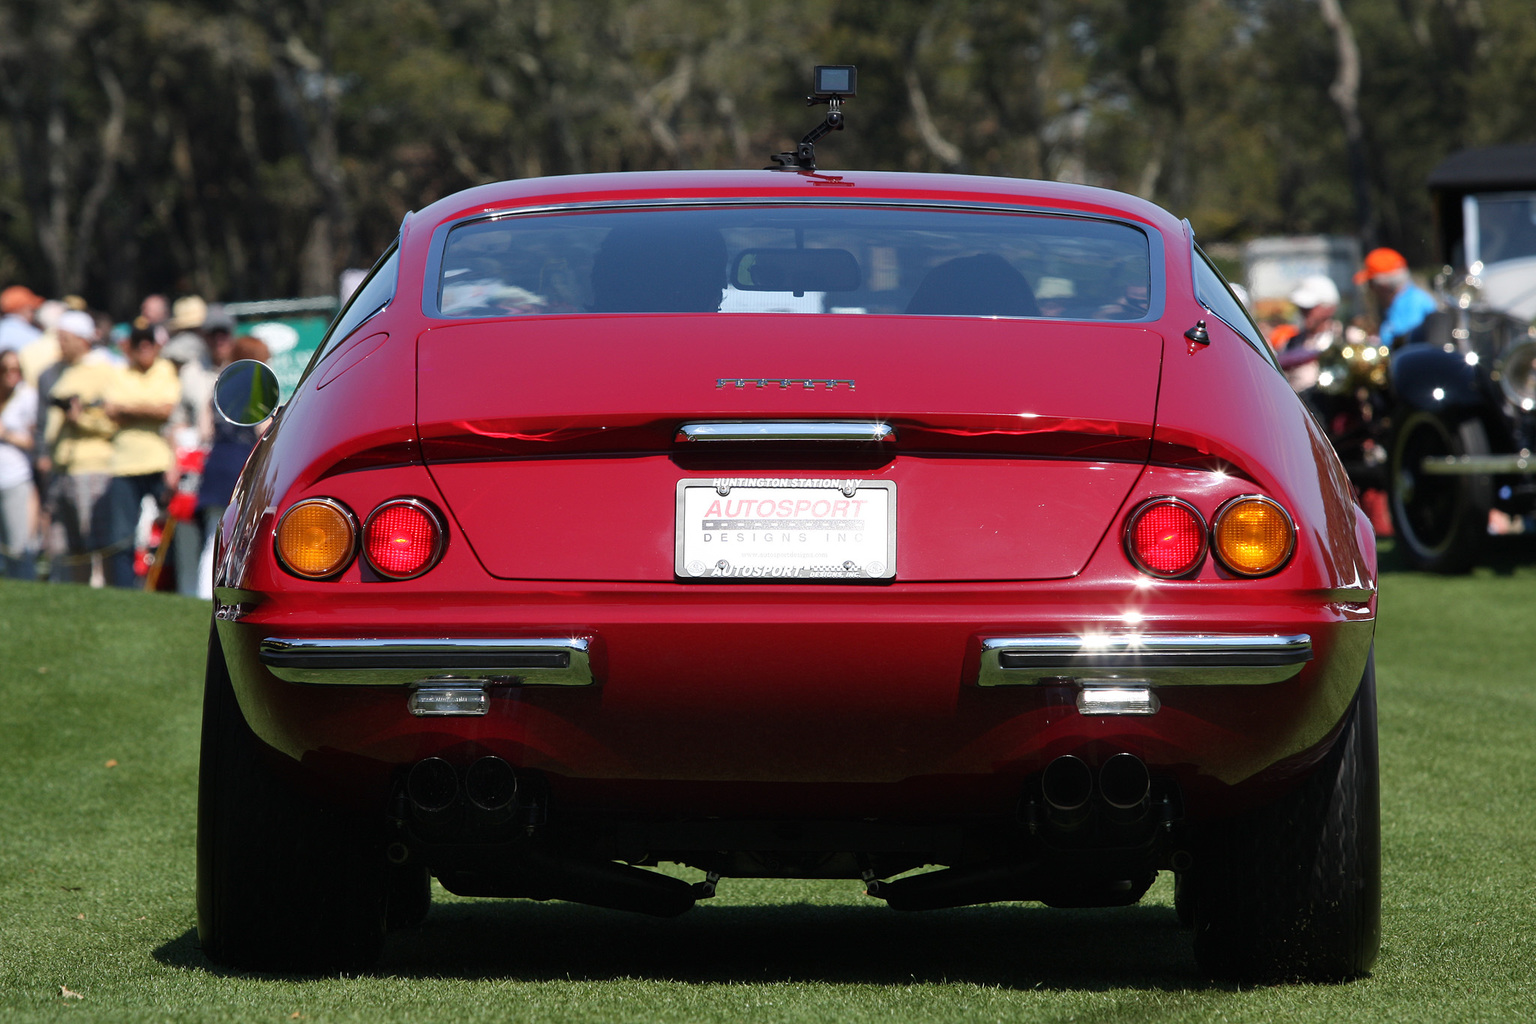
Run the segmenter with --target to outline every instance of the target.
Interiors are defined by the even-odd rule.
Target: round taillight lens
[[[370,514],[364,526],[364,551],[370,565],[382,575],[396,579],[405,579],[420,575],[435,564],[442,552],[444,533],[441,518],[432,507],[417,499],[397,499],[381,505]]]
[[[1126,550],[1134,564],[1145,573],[1162,578],[1175,578],[1190,574],[1200,566],[1206,553],[1206,525],[1197,510],[1187,503],[1175,498],[1159,498],[1147,502],[1134,511],[1126,525]]]
[[[1295,527],[1288,514],[1273,500],[1259,496],[1243,496],[1228,501],[1217,511],[1212,530],[1214,551],[1221,564],[1235,574],[1246,576],[1260,576],[1275,572],[1286,564],[1295,547]]]
[[[357,549],[357,530],[356,519],[347,507],[331,498],[313,498],[298,502],[284,514],[277,529],[276,546],[280,561],[288,571],[298,576],[311,579],[323,579],[341,572],[351,561]]]

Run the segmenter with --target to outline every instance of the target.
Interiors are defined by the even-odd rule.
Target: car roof
[[[764,170],[713,170],[604,173],[521,179],[478,186],[443,198],[414,215],[432,225],[489,212],[520,207],[624,203],[652,203],[750,199],[831,202],[891,201],[947,204],[1014,205],[1136,220],[1174,235],[1181,231],[1180,222],[1161,207],[1133,195],[1087,185],[1003,177],[871,171],[823,172]]]

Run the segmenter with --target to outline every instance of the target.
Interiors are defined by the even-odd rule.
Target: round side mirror
[[[278,408],[280,393],[279,384],[275,372],[265,363],[250,358],[233,362],[221,372],[215,384],[213,399],[215,412],[226,421],[237,426],[254,426],[266,420]]]

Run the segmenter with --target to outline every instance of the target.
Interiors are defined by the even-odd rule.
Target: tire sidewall
[[[1485,533],[1492,494],[1491,478],[1486,475],[1448,477],[1457,481],[1453,506],[1442,538],[1433,543],[1426,542],[1415,528],[1405,499],[1404,466],[1406,442],[1416,431],[1433,430],[1443,441],[1448,455],[1485,455],[1489,450],[1486,428],[1476,417],[1451,418],[1431,410],[1413,409],[1394,417],[1399,424],[1391,450],[1388,495],[1391,517],[1402,558],[1413,568],[1444,573],[1463,572],[1473,564]],[[1413,485],[1417,496],[1422,471],[1407,470],[1415,481]]]
[[[1197,961],[1212,975],[1249,981],[1340,981],[1368,973],[1380,946],[1380,802],[1375,680],[1372,656],[1368,661],[1358,693],[1334,745],[1310,777],[1282,800],[1238,818],[1205,826],[1197,845],[1195,867],[1184,880],[1185,898],[1192,903]]]

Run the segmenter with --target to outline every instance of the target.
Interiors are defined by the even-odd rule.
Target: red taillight
[[[1172,498],[1158,498],[1144,504],[1134,511],[1128,521],[1126,532],[1126,549],[1129,556],[1139,569],[1151,575],[1166,578],[1185,576],[1196,570],[1204,559],[1207,543],[1206,524],[1198,512],[1186,502]]]
[[[430,569],[441,555],[445,535],[441,518],[431,506],[416,499],[397,499],[382,504],[371,513],[364,526],[364,552],[370,565],[381,575],[397,579],[412,578]]]

